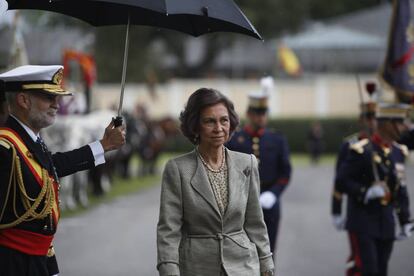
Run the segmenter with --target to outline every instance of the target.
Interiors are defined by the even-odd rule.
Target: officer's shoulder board
[[[364,147],[369,143],[369,139],[365,138],[350,144],[349,148],[354,151],[360,154],[362,154],[364,151]]]
[[[400,149],[403,154],[403,155],[407,157],[409,154],[409,150],[407,146],[403,144],[400,144],[396,142],[392,143],[398,148]]]

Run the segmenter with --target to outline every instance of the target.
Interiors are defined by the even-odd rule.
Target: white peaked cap
[[[40,65],[24,65],[6,72],[0,75],[0,92],[14,92],[27,91],[40,92],[57,95],[72,95],[72,93],[66,91],[62,88],[63,72],[63,66],[59,65],[50,65],[46,66]]]
[[[269,76],[261,78],[260,82],[262,91],[263,91],[268,94],[273,90],[274,86],[274,81],[273,77]]]

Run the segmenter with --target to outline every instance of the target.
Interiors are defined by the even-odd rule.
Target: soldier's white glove
[[[333,220],[333,224],[335,228],[339,231],[341,231],[345,229],[345,218],[340,215],[333,215],[332,218]]]
[[[367,204],[369,200],[380,198],[384,197],[386,194],[384,187],[386,185],[379,183],[372,185],[367,191],[365,195],[364,202],[366,204]]]
[[[264,191],[260,196],[259,200],[260,204],[263,209],[271,209],[277,201],[277,199],[276,195],[273,194],[275,193],[268,191]]]
[[[403,240],[407,239],[412,236],[412,232],[414,228],[414,224],[412,221],[411,223],[407,223],[401,226],[400,234],[397,236],[397,240]]]

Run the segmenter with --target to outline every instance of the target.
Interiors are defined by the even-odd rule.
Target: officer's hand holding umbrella
[[[221,31],[226,32],[235,32],[261,39],[259,34],[243,13],[232,0],[120,0],[7,0],[9,10],[22,9],[32,9],[50,11],[65,14],[82,20],[94,26],[123,25],[127,25],[124,56],[121,84],[121,92],[118,110],[118,116],[115,120],[115,126],[122,125],[122,120],[121,115],[127,65],[129,40],[128,42],[129,28],[130,24],[137,25],[144,25],[170,29],[189,34],[193,36],[199,36],[203,34]]]

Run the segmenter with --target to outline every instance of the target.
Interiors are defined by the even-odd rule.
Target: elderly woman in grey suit
[[[201,88],[191,95],[184,110],[180,116],[182,133],[197,147],[193,151],[168,161],[163,174],[159,218],[157,229],[158,269],[160,275],[205,276],[262,276],[273,275],[274,265],[259,200],[259,180],[257,162],[254,156],[228,150],[223,146],[239,123],[238,117],[231,101],[214,89]]]

